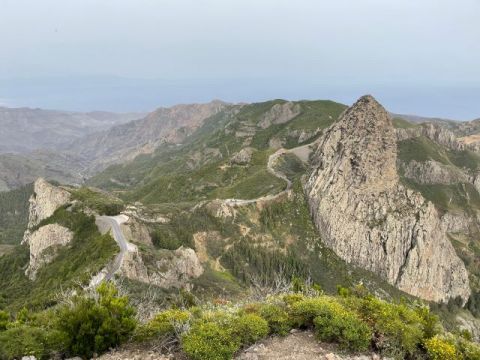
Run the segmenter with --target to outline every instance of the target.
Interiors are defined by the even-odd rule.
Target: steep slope
[[[105,112],[94,112],[84,113],[50,110],[23,108],[10,108],[0,107],[0,148],[0,153],[5,152],[24,153],[41,148],[56,150],[62,149],[73,141],[93,132],[105,130],[112,126],[127,122],[136,119],[140,118],[144,115],[140,113],[130,113],[120,114]]]
[[[336,124],[332,125],[321,138],[314,156],[316,166],[305,186],[311,211],[324,242],[346,261],[372,271],[407,293],[432,301],[447,301],[458,296],[466,301],[470,294],[468,276],[464,264],[457,256],[441,224],[439,215],[433,204],[427,201],[418,193],[405,188],[400,182],[396,167],[397,155],[396,134],[389,115],[371,96],[364,96],[345,112]]]
[[[38,150],[27,154],[0,154],[0,191],[6,191],[18,188],[35,181],[39,176],[65,184],[78,184],[82,183],[84,179],[83,170],[86,165],[84,161],[73,155],[69,155],[58,151],[42,150]]]
[[[117,126],[105,131],[90,135],[77,141],[69,148],[69,152],[78,155],[90,162],[89,169],[93,171],[100,170],[111,164],[128,161],[140,154],[153,152],[155,148],[164,143],[176,144],[182,142],[185,138],[202,125],[204,120],[216,114],[229,105],[220,101],[213,101],[206,104],[199,104],[179,105],[169,108],[159,108],[142,119]]]

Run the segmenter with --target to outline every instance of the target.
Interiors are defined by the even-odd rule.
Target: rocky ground
[[[341,352],[334,345],[320,343],[316,340],[312,332],[294,332],[285,337],[272,337],[258,343],[245,350],[235,358],[238,360],[379,360],[383,359],[379,355],[370,353],[354,355]],[[98,358],[98,360],[166,360],[172,359],[185,360],[181,355],[162,355],[154,351],[138,349],[136,349],[126,349],[113,351]]]

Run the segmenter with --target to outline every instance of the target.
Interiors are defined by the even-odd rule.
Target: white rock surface
[[[52,185],[42,178],[38,178],[34,184],[34,192],[29,201],[30,203],[28,228],[38,225],[43,220],[49,217],[60,207],[66,204],[70,201],[71,195],[69,192],[59,187]]]

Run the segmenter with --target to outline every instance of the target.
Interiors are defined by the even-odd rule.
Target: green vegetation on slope
[[[264,129],[260,127],[259,123],[267,112],[276,104],[284,104],[285,100],[274,100],[269,102],[237,106],[219,113],[206,120],[204,124],[180,146],[163,145],[150,155],[141,155],[128,164],[112,166],[90,180],[89,184],[109,190],[119,190],[119,196],[129,201],[140,201],[150,204],[165,202],[188,201],[216,198],[229,198],[233,197],[247,199],[273,193],[284,187],[283,182],[266,171],[268,156],[273,151],[268,147],[272,138],[283,142],[285,147],[299,146],[299,136],[303,131],[306,143],[312,141],[319,132],[334,122],[346,106],[330,101],[303,101],[297,102],[300,108],[300,114],[284,124],[272,125]],[[230,165],[230,157],[245,146],[250,146],[258,150],[253,155],[252,163],[247,166]],[[250,145],[245,145],[248,138],[252,138]]]
[[[0,192],[0,244],[19,244],[27,227],[29,210],[29,198],[33,191],[32,184],[7,192]]]
[[[58,301],[57,296],[64,290],[75,288],[80,284],[85,284],[113,258],[118,249],[117,245],[110,235],[100,235],[96,226],[94,218],[78,211],[61,208],[55,212],[53,216],[44,221],[39,225],[45,225],[51,223],[57,223],[70,229],[74,234],[72,242],[68,245],[58,250],[58,255],[53,262],[42,268],[38,271],[36,281],[31,281],[24,274],[29,261],[29,251],[25,245],[17,246],[11,254],[0,257],[0,295],[1,307],[16,309],[26,306],[30,308],[41,309],[54,304]]]
[[[105,192],[100,190],[96,191],[93,188],[83,187],[78,189],[71,189],[72,197],[75,200],[79,200],[83,206],[92,209],[96,211],[101,215],[116,215],[120,213],[124,208],[123,201]]]
[[[424,162],[429,160],[433,160],[446,165],[451,165],[469,170],[476,170],[480,169],[480,156],[472,151],[466,150],[460,151],[448,149],[436,143],[425,137],[422,136],[398,142],[398,155],[400,160],[407,164],[411,161]]]
[[[140,344],[154,347],[169,344],[171,350],[181,352],[190,360],[230,360],[242,349],[270,335],[285,336],[293,329],[314,331],[318,341],[336,344],[341,350],[351,353],[367,351],[375,351],[381,355],[397,359],[455,360],[453,359],[476,360],[480,359],[480,347],[472,341],[468,332],[454,334],[445,332],[427,306],[418,302],[386,302],[370,294],[361,285],[351,288],[340,287],[336,296],[325,296],[320,289],[299,282],[286,286],[281,292],[274,294],[264,293],[262,298],[234,304],[222,301],[212,304],[191,304],[187,307],[167,309],[158,313],[147,323],[138,323],[134,317],[134,311],[127,297],[119,296],[117,289],[111,284],[101,284],[95,294],[82,294],[73,297],[72,301],[55,309],[37,313],[22,310],[13,317],[3,311],[0,315],[2,321],[0,331],[0,359],[10,360],[25,355],[33,355],[40,359],[75,356],[90,357],[94,354],[101,354],[110,348],[129,342],[133,345]]]

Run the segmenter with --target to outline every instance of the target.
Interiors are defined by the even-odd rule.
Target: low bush
[[[146,341],[161,337],[165,337],[175,335],[177,328],[181,327],[189,321],[191,317],[190,312],[184,310],[172,309],[161,312],[158,314],[150,321],[144,325],[137,327],[134,337],[136,341]]]
[[[242,345],[248,345],[252,344],[261,339],[267,336],[269,332],[269,326],[268,322],[261,317],[255,314],[245,314],[234,320],[234,323],[232,324],[233,334],[238,337],[239,340]]]
[[[283,336],[287,335],[292,328],[292,323],[290,319],[289,314],[280,306],[276,304],[267,304],[262,305],[259,310],[259,315],[267,321],[271,333]]]
[[[66,348],[67,338],[66,334],[56,330],[49,330],[37,327],[26,325],[19,325],[8,329],[0,333],[0,359],[19,359],[23,356],[34,356],[38,359],[47,359],[52,358],[55,354],[63,352]]]
[[[372,332],[368,325],[362,321],[353,313],[346,310],[338,304],[330,303],[326,302],[321,308],[317,308],[318,314],[313,321],[317,336],[321,341],[334,342],[339,343],[342,348],[348,349],[354,351],[362,351],[367,350],[370,345],[372,337]]]
[[[234,336],[230,328],[228,327],[224,327],[214,322],[206,321],[202,321],[193,325],[188,333],[185,334],[182,338],[182,348],[189,358],[193,360],[228,360],[232,359],[235,352],[239,350],[241,345],[238,337]]]
[[[457,351],[455,345],[451,342],[438,336],[429,339],[425,341],[425,348],[430,359],[433,360],[455,360],[460,358],[460,355]]]
[[[118,290],[111,284],[107,283],[103,283],[97,288],[98,298],[82,297],[76,298],[72,306],[68,306],[62,309],[59,316],[59,328],[68,335],[67,351],[72,355],[78,355],[86,357],[90,357],[95,353],[99,354],[126,341],[129,338],[136,326],[136,321],[134,317],[135,312],[128,302],[128,298],[118,296]]]
[[[304,300],[294,303],[291,308],[290,313],[293,323],[296,327],[305,328],[310,328],[314,326],[314,319],[320,315],[324,312],[326,307],[330,307],[336,305],[340,306],[334,299],[326,296],[321,296],[323,297],[308,298]]]
[[[376,348],[386,355],[401,358],[418,353],[419,349],[427,332],[433,332],[436,326],[435,319],[429,316],[427,311],[420,307],[416,309],[405,304],[395,304],[384,301],[371,296],[363,298],[352,297],[345,300],[348,307],[356,310],[364,321],[371,325],[375,333],[374,340],[374,344]]]

